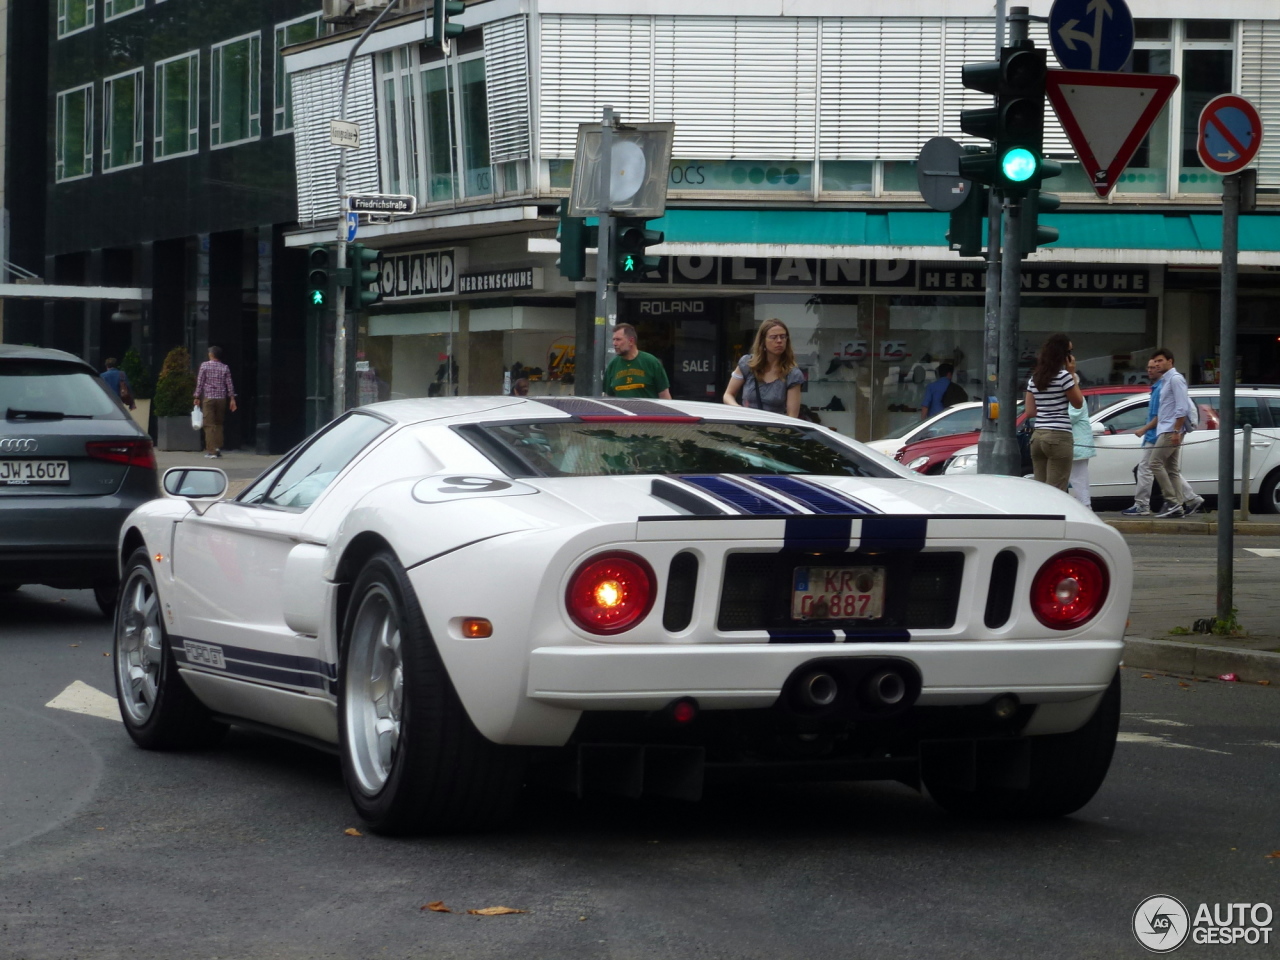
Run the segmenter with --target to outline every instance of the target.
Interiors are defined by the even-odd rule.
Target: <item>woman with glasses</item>
[[[766,319],[756,333],[751,353],[741,357],[723,396],[725,404],[742,406],[799,417],[801,405],[801,391],[805,376],[796,363],[787,325],[776,319]]]

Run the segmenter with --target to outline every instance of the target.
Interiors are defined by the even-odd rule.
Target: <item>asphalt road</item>
[[[695,806],[534,796],[508,829],[481,836],[396,840],[345,834],[358,824],[346,799],[336,758],[238,730],[216,752],[150,754],[134,748],[118,721],[45,706],[77,681],[105,694],[112,691],[109,630],[87,593],[28,588],[0,602],[0,960],[231,958],[718,958],[1147,957],[1130,932],[1133,911],[1146,896],[1169,893],[1188,904],[1268,901],[1280,917],[1280,834],[1280,688],[1124,674],[1124,730],[1110,777],[1096,799],[1075,817],[1048,823],[973,823],[954,819],[908,788],[892,784],[759,787],[718,792]],[[1275,957],[1280,946],[1186,944],[1178,956]],[[518,916],[475,917],[465,910],[500,905],[529,911]],[[87,710],[104,701],[82,691]],[[423,910],[442,900],[454,913]]]

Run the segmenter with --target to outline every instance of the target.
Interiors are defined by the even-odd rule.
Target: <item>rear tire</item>
[[[1275,469],[1265,479],[1260,488],[1259,499],[1260,511],[1266,513],[1280,513],[1280,469]]]
[[[964,790],[931,777],[928,770],[923,771],[923,781],[933,799],[952,814],[969,817],[1050,818],[1065,816],[1077,811],[1091,800],[1104,781],[1113,755],[1119,726],[1121,700],[1120,677],[1118,670],[1095,712],[1083,727],[1070,733],[1028,738],[1030,749],[1030,785],[1026,790],[979,785],[976,790]]]
[[[344,627],[339,682],[340,744],[344,777],[355,809],[374,832],[385,834],[438,833],[494,827],[508,817],[520,792],[524,769],[524,750],[494,744],[477,731],[453,687],[405,571],[393,554],[382,552],[369,559],[354,585]]]
[[[226,725],[213,720],[206,708],[196,699],[180,676],[164,625],[154,576],[147,550],[139,548],[130,558],[125,570],[121,600],[116,611],[114,649],[116,691],[122,719],[131,738],[143,749],[158,750],[209,747],[220,741],[229,730]]]

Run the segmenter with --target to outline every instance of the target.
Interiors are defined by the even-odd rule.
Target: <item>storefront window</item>
[[[871,194],[874,161],[822,161],[822,191],[827,192],[845,192]]]
[[[459,97],[461,104],[461,111],[465,192],[468,197],[493,193],[488,131],[488,117],[484,59],[478,57],[458,64]]]
[[[705,192],[734,192],[738,191],[807,193],[811,191],[812,163],[807,161],[698,160],[674,159],[671,164],[668,185],[669,191]]]

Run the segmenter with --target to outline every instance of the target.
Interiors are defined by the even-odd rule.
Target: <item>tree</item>
[[[125,353],[121,361],[121,369],[129,382],[132,394],[137,399],[150,399],[154,393],[154,388],[150,374],[144,365],[138,352],[132,346]]]
[[[191,370],[191,362],[189,353],[185,347],[178,346],[170,350],[165,359],[158,379],[154,397],[153,411],[156,417],[188,416],[192,408],[196,379]]]

